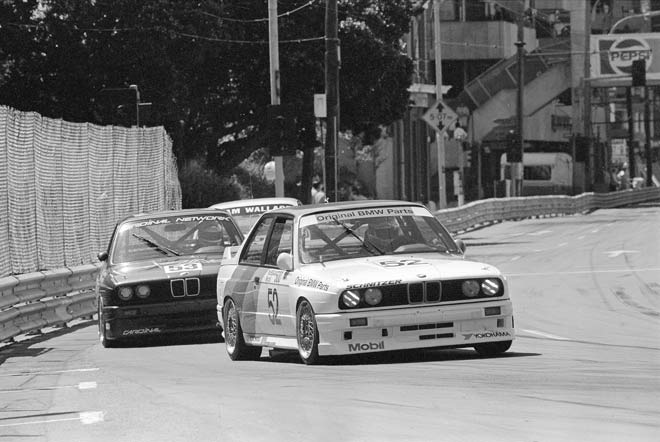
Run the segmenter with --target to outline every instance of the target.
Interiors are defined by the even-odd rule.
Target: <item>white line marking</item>
[[[567,245],[569,243],[564,242],[562,243],[561,243],[556,247],[562,247]]]
[[[96,389],[97,387],[97,383],[93,381],[89,382],[80,382],[78,385],[78,389],[83,390],[92,389]]]
[[[603,252],[609,255],[607,257],[614,258],[620,255],[624,254],[639,253],[639,251],[633,250],[612,250],[614,251],[609,251]]]
[[[523,329],[521,329],[521,331],[527,333],[544,337],[551,339],[558,340],[571,340],[568,338],[566,338],[551,334],[538,331]]]
[[[581,240],[585,238],[585,236],[583,235],[581,236],[580,236],[576,239]]]
[[[592,233],[598,233],[599,231],[599,229],[595,229],[590,232]]]
[[[95,423],[100,422],[104,420],[104,413],[101,411],[94,411],[92,412],[84,412],[80,413],[80,419],[81,423],[86,425]]]
[[[0,377],[17,376],[41,375],[51,375],[64,373],[79,372],[83,372],[98,371],[100,368],[85,368],[81,369],[61,370],[50,371],[34,372],[21,372],[5,374],[1,374]]]
[[[541,231],[530,233],[527,235],[532,236],[537,236],[546,234],[551,233],[553,232],[549,230],[543,230]]]
[[[505,273],[506,277],[513,276],[553,276],[566,275],[575,274],[573,275],[583,274],[587,275],[595,273],[619,273],[642,272],[656,272],[660,271],[660,267],[658,268],[652,268],[632,269],[628,268],[624,269],[595,270],[576,271],[560,272],[550,272],[528,273]]]
[[[65,385],[48,387],[28,388],[12,389],[4,390],[0,390],[0,394],[7,393],[25,392],[36,391],[55,390],[71,388],[76,388],[80,390],[94,389],[98,387],[96,382],[82,382],[77,385]]]
[[[512,256],[511,261],[515,261],[521,258],[521,257],[522,256],[518,255],[513,257]]]
[[[100,422],[104,420],[104,413],[100,411],[95,411],[93,412],[81,412],[78,417],[65,418],[59,419],[52,419],[37,421],[23,422],[7,424],[0,424],[0,427],[9,427],[29,425],[42,424],[62,422],[75,421],[79,421],[83,424],[91,424]]]

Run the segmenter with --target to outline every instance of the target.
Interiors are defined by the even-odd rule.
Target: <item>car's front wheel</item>
[[[299,305],[297,309],[296,321],[297,339],[299,354],[303,362],[308,365],[312,365],[318,363],[319,359],[318,349],[319,335],[315,318],[315,314],[311,305],[307,300],[303,300]]]
[[[474,348],[479,355],[483,357],[492,357],[497,356],[505,352],[510,348],[512,344],[511,340],[507,341],[493,342],[475,345]]]
[[[249,346],[245,343],[239,317],[239,312],[233,300],[231,299],[226,301],[224,309],[224,337],[226,350],[231,360],[258,360],[261,354],[262,348],[257,346]]]

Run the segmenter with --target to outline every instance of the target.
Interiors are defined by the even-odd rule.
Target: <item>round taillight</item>
[[[138,297],[142,299],[147,298],[150,294],[150,287],[147,285],[138,285],[136,289],[136,294]]]
[[[359,292],[351,290],[343,292],[341,299],[344,305],[349,308],[353,308],[359,305],[361,298]]]
[[[365,291],[364,295],[364,299],[366,303],[372,306],[376,306],[382,301],[383,297],[381,290],[377,288],[370,288]]]
[[[133,295],[133,291],[132,287],[121,287],[119,291],[119,298],[122,300],[126,301],[131,299]]]
[[[483,292],[486,296],[495,296],[500,290],[500,284],[499,280],[495,279],[486,279],[481,283],[481,288]]]
[[[478,296],[480,289],[479,283],[475,280],[467,280],[462,283],[461,287],[463,295],[467,297],[472,298]]]

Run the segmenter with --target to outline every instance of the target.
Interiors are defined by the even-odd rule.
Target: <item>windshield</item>
[[[163,217],[156,217],[148,220],[130,221],[119,226],[111,250],[111,262],[118,263],[186,255],[209,254],[221,256],[226,246],[238,246],[242,242],[242,237],[230,217],[223,215],[211,215],[201,214],[194,215]]]
[[[299,230],[299,249],[301,262],[305,264],[377,255],[434,252],[449,254],[462,253],[447,231],[427,209],[420,207],[402,206],[391,207],[336,211],[310,215],[301,218]]]

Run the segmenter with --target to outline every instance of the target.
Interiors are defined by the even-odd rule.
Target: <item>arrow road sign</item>
[[[458,116],[454,111],[440,100],[437,100],[432,107],[427,110],[421,118],[428,123],[432,128],[441,134],[445,132],[447,128],[457,120]]]

